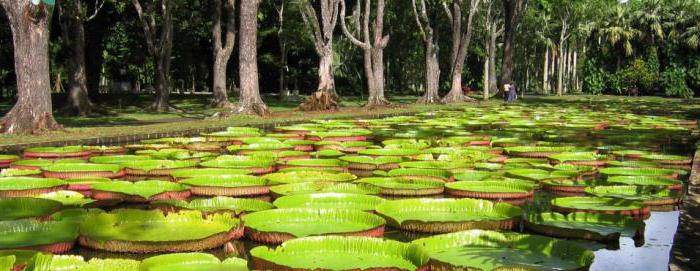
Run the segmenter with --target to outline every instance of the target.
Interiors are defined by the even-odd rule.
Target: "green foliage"
[[[695,88],[700,88],[700,58],[697,58],[694,62],[692,67],[687,72],[688,78],[690,81],[691,86]]]
[[[621,71],[622,75],[622,79],[624,80],[626,86],[632,87],[636,87],[640,88],[644,93],[652,89],[656,83],[656,76],[652,73],[647,64],[644,60],[640,59],[635,59],[629,66]]]
[[[590,94],[598,95],[602,94],[606,84],[606,77],[604,72],[601,68],[596,66],[591,60],[587,60],[584,66],[583,73],[583,92]]]
[[[694,94],[692,90],[688,86],[686,80],[686,69],[675,64],[673,64],[662,73],[662,86],[665,92],[665,96],[678,97],[687,99],[692,98]]]

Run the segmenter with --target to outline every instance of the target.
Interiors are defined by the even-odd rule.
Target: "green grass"
[[[65,126],[65,130],[36,135],[0,135],[0,149],[13,145],[57,142],[75,140],[147,134],[155,133],[183,131],[195,129],[216,128],[222,129],[227,126],[260,125],[314,119],[360,117],[370,117],[385,114],[403,114],[458,107],[502,104],[500,98],[478,104],[452,105],[414,105],[416,97],[408,96],[391,97],[393,102],[400,106],[395,108],[376,109],[370,111],[359,108],[365,101],[359,97],[344,97],[342,103],[343,109],[338,112],[328,113],[310,113],[293,111],[299,101],[281,101],[269,98],[266,102],[275,115],[268,117],[246,116],[242,115],[219,119],[207,119],[218,111],[208,106],[208,96],[184,96],[174,95],[171,100],[175,106],[183,110],[183,113],[156,113],[145,111],[151,100],[148,96],[110,96],[99,103],[101,110],[110,112],[110,114],[85,117],[57,117],[58,122]],[[544,96],[529,96],[517,103],[526,105],[544,103],[556,103],[564,107],[590,107],[593,111],[599,105],[632,107],[634,113],[654,115],[677,115],[682,118],[697,119],[700,115],[700,103],[695,100],[687,102],[676,99],[651,97],[598,96],[579,95],[562,97]],[[9,107],[6,102],[0,104],[0,109]]]

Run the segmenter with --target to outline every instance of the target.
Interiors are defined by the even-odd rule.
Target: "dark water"
[[[595,271],[613,270],[626,271],[655,271],[668,270],[668,266],[674,239],[679,223],[679,211],[671,211],[667,212],[652,212],[651,217],[645,221],[646,225],[645,232],[644,245],[640,247],[635,247],[635,243],[633,239],[624,237],[620,239],[619,249],[615,250],[602,249],[595,251],[595,260],[590,270]]]

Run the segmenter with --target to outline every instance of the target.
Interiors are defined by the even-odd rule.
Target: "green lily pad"
[[[0,214],[0,221],[7,220],[13,220],[27,218],[33,218],[47,216],[59,210],[62,206],[60,202],[46,199],[32,198],[0,198],[0,210],[4,210]]]
[[[579,270],[584,269],[592,264],[594,257],[593,252],[573,242],[541,236],[507,232],[501,232],[477,230],[469,230],[467,231],[444,234],[416,240],[411,243],[421,246],[428,253],[433,264],[442,264],[454,269],[465,270],[482,270],[486,271],[497,270]]]
[[[243,219],[245,226],[259,232],[278,233],[287,233],[297,237],[302,237],[318,235],[349,233],[361,232],[380,227],[385,224],[385,220],[376,215],[361,211],[348,209],[293,208],[286,209],[275,209],[257,212],[244,216]]]
[[[374,210],[376,206],[385,200],[376,196],[359,194],[337,193],[310,193],[308,194],[300,194],[281,197],[275,200],[273,204],[278,208],[326,208],[349,209],[365,211],[369,211]]]
[[[367,270],[371,269],[414,270],[423,265],[429,256],[417,247],[401,242],[376,238],[348,236],[323,236],[321,237],[310,237],[290,240],[275,248],[270,248],[263,246],[256,247],[250,251],[250,255],[255,259],[290,268],[309,270]],[[265,269],[265,266],[255,266],[255,269]]]

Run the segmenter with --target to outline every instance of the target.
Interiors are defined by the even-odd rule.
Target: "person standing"
[[[509,102],[514,102],[517,98],[517,93],[515,85],[509,85],[510,87],[510,89],[508,93],[509,97]]]
[[[510,84],[504,84],[503,88],[504,94],[503,96],[504,102],[509,102],[510,96],[510,92],[511,88]]]

